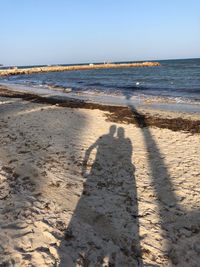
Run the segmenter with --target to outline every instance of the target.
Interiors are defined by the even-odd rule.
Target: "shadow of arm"
[[[93,144],[86,150],[85,155],[82,166],[82,175],[84,176],[86,174],[87,164],[91,153],[93,149],[95,149],[98,145],[98,140]]]

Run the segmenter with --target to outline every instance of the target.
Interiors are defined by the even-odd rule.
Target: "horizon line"
[[[95,64],[112,63],[121,63],[142,62],[148,62],[153,61],[151,62],[158,61],[162,61],[179,60],[185,60],[200,59],[200,55],[199,57],[185,58],[175,58],[159,59],[145,60],[140,60],[116,61],[106,61],[92,62],[88,62],[70,63],[61,63],[43,64],[37,64],[23,65],[25,64],[19,65],[15,65],[17,64],[11,65],[5,65],[0,63],[0,67],[17,67],[40,66],[51,66],[73,65],[77,65],[92,64],[90,63]]]

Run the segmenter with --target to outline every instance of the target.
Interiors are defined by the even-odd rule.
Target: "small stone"
[[[69,229],[69,231],[68,229],[65,233],[64,239],[67,241],[70,240],[74,238],[74,236],[72,232],[73,231]]]
[[[194,247],[195,253],[196,251],[199,255],[200,253],[200,243],[196,243],[195,242]]]
[[[15,179],[19,177],[20,176],[17,172],[13,172],[13,176]]]
[[[0,244],[0,252],[1,254],[4,250],[2,246]]]
[[[3,165],[2,170],[8,173],[12,173],[12,168],[8,166],[4,166]]]
[[[173,250],[171,250],[170,254],[169,252],[169,257],[171,260],[173,264],[177,265],[178,263],[178,258],[176,252]]]

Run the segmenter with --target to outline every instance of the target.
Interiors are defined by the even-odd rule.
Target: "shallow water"
[[[182,101],[186,102],[196,100],[200,101],[200,59],[188,59],[186,60],[172,60],[160,61],[161,67],[130,68],[116,69],[106,69],[78,71],[54,72],[14,76],[0,78],[0,82],[13,83],[22,85],[52,89],[59,87],[66,88],[74,93],[79,93],[101,95],[123,95],[129,98],[133,96],[138,96],[142,95],[147,96],[160,96],[173,98],[177,103]]]
[[[9,84],[8,88],[15,91],[22,92],[26,92],[33,93],[38,95],[42,95],[44,97],[50,97],[56,99],[67,99],[72,98],[80,100],[84,100],[85,102],[103,104],[101,105],[132,106],[136,108],[153,109],[169,111],[200,114],[200,102],[197,101],[193,102],[187,102],[189,103],[183,101],[179,102],[174,101],[170,98],[161,97],[139,96],[126,97],[125,95],[112,95],[81,93],[69,92],[67,93],[62,90],[54,90],[46,88],[38,87],[34,87],[16,84]]]

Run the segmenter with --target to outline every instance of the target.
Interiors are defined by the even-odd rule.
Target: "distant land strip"
[[[76,70],[82,70],[101,69],[120,68],[139,67],[149,67],[160,66],[160,62],[144,62],[140,63],[128,63],[124,64],[120,63],[94,64],[67,66],[53,66],[37,67],[18,69],[17,67],[6,69],[4,69],[0,70],[0,76],[8,76],[15,75],[30,74],[34,73],[51,72],[69,71]]]

